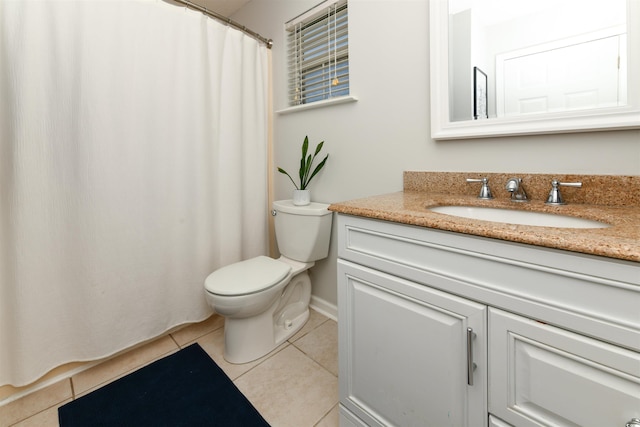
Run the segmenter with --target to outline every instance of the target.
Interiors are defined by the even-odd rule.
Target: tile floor
[[[223,358],[223,318],[215,315],[203,322],[188,326],[129,352],[106,361],[92,368],[5,405],[0,407],[0,427],[39,427],[58,426],[57,415],[58,407],[158,359],[196,342],[210,355],[258,410],[272,427],[323,427],[338,426],[338,395],[337,322],[311,310],[310,319],[298,333],[271,353],[256,361],[240,365],[229,364]]]

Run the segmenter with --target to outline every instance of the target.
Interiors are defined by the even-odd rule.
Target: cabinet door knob
[[[628,422],[626,423],[625,427],[636,427],[640,426],[640,418],[633,418]]]

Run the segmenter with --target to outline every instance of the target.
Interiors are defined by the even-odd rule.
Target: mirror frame
[[[448,8],[448,0],[429,0],[430,45],[431,135],[435,140],[480,138],[502,136],[545,134],[629,129],[640,128],[640,61],[640,0],[627,0],[627,47],[628,51],[627,78],[627,98],[628,106],[580,110],[563,112],[534,114],[528,116],[493,118],[485,120],[474,120],[451,122],[449,116]]]

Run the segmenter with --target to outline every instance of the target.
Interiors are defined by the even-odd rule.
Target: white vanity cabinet
[[[492,426],[623,426],[633,418],[640,418],[640,267],[637,263],[586,255],[341,214],[338,218],[338,283],[340,416],[341,426]]]

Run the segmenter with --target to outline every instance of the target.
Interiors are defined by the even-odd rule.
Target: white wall
[[[472,10],[468,9],[455,14],[451,14],[449,21],[449,33],[452,35],[449,40],[449,77],[450,121],[463,121],[470,120],[473,116],[473,77],[471,71],[473,66],[479,66],[483,71],[487,70],[483,63],[476,61],[474,54],[477,50],[474,40],[476,35],[472,29]]]
[[[402,190],[402,172],[406,170],[600,174],[639,175],[640,171],[640,130],[567,134],[563,135],[511,137],[441,142],[430,139],[429,110],[429,67],[428,0],[349,0],[349,20],[351,93],[359,98],[359,102],[281,115],[274,114],[274,154],[276,165],[295,172],[299,161],[299,148],[306,134],[313,144],[325,139],[325,151],[331,155],[323,172],[315,178],[310,187],[315,201],[330,203]],[[253,0],[231,18],[272,39],[274,111],[286,107],[286,77],[284,23],[320,2],[316,0]],[[318,263],[312,270],[313,295],[330,303],[337,304],[335,232],[329,258]],[[275,199],[291,197],[291,184],[285,176],[275,172]]]

